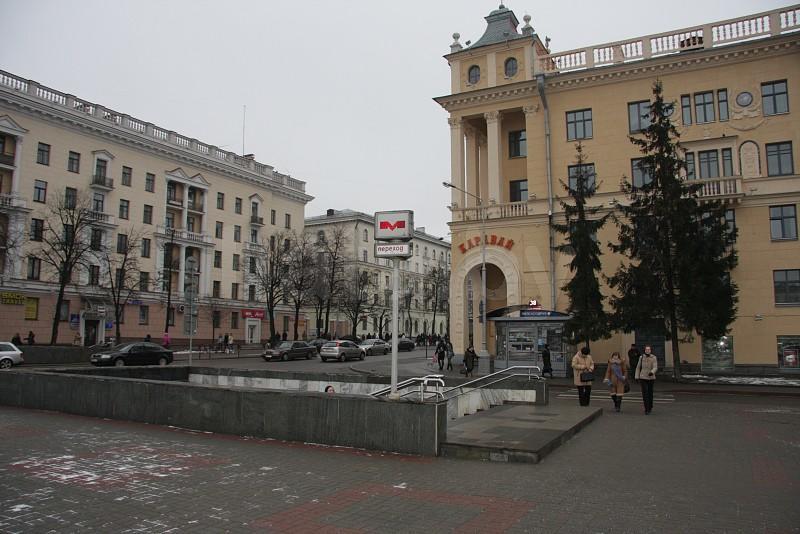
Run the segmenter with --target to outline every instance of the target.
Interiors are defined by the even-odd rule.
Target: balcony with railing
[[[21,197],[16,194],[8,193],[0,194],[0,209],[10,210],[17,209],[26,209],[26,203],[25,199]]]
[[[10,166],[14,166],[15,162],[15,158],[14,154],[10,154],[0,153],[0,164]]]
[[[263,226],[264,224],[264,218],[257,215],[251,215],[250,220],[251,224],[257,226]]]
[[[701,200],[720,200],[728,202],[739,202],[744,195],[742,180],[742,176],[728,176],[730,177],[705,178],[691,181],[701,186],[697,194]]]
[[[92,223],[106,225],[114,225],[116,224],[114,216],[100,211],[92,210],[87,212],[87,217]]]
[[[103,175],[96,174],[92,176],[91,183],[91,187],[107,191],[111,191],[114,187],[114,180]]]
[[[800,30],[800,5],[789,6],[742,17],[621,41],[602,44],[540,56],[536,66],[538,73],[563,73],[650,59],[688,51],[708,49],[738,43],[743,41],[779,35]]]
[[[195,200],[189,199],[187,203],[187,209],[194,212],[199,213],[204,213],[204,205],[202,201]],[[168,201],[169,203],[169,198]]]
[[[192,244],[209,245],[213,243],[211,236],[205,233],[197,233],[188,231],[183,229],[175,228],[163,225],[157,225],[156,233],[168,240],[179,241]]]
[[[527,217],[535,214],[533,207],[533,203],[534,199],[531,200],[494,204],[482,207],[452,208],[453,222],[476,221],[480,221],[482,216],[487,220],[494,219],[512,218]]]

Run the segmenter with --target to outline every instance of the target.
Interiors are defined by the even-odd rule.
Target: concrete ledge
[[[287,392],[259,389],[217,387],[191,384],[181,381],[181,373],[190,373],[186,367],[132,367],[128,368],[88,368],[51,371],[18,369],[0,373],[0,404],[106,418],[176,426],[194,430],[423,455],[437,455],[440,444],[446,436],[447,421],[446,404],[422,404],[381,400],[370,397],[306,392]],[[142,378],[159,376],[157,380]]]
[[[81,363],[89,364],[91,353],[87,348],[79,346],[71,346],[23,345],[19,347],[22,352],[26,364],[53,364],[60,365],[64,364]]]

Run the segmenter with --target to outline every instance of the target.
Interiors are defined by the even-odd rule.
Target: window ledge
[[[787,112],[781,112],[769,114],[763,113],[763,116],[766,117],[774,116],[789,115],[790,113],[790,111],[785,111]]]
[[[798,240],[797,236],[794,238],[771,238],[771,242],[775,243],[784,242],[793,242]]]
[[[775,307],[780,308],[785,308],[800,307],[800,302],[795,302],[797,303],[775,303]]]
[[[521,155],[519,156],[509,156],[508,160],[509,159],[523,159],[527,158],[527,155]]]
[[[589,140],[593,140],[593,137],[585,137],[581,138],[571,138],[573,139],[567,138],[567,142],[584,141]]]

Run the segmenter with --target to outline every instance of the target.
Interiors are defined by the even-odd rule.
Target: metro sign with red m
[[[402,211],[397,211],[375,212],[375,240],[382,241],[407,241],[413,239],[413,211],[407,210]]]

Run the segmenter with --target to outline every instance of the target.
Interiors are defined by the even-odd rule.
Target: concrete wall
[[[16,370],[0,373],[0,404],[28,408],[52,410],[81,415],[176,426],[204,431],[423,455],[436,455],[440,444],[446,437],[447,409],[445,404],[396,403],[362,396],[301,392],[291,392],[206,386],[173,381],[177,368],[125,369],[127,376],[134,376],[142,369],[154,376],[160,369],[170,373],[157,380],[116,377],[117,370],[63,370],[59,372]]]
[[[84,363],[88,365],[90,360],[90,353],[87,348],[76,346],[21,345],[19,347],[22,352],[26,364],[51,364]]]

